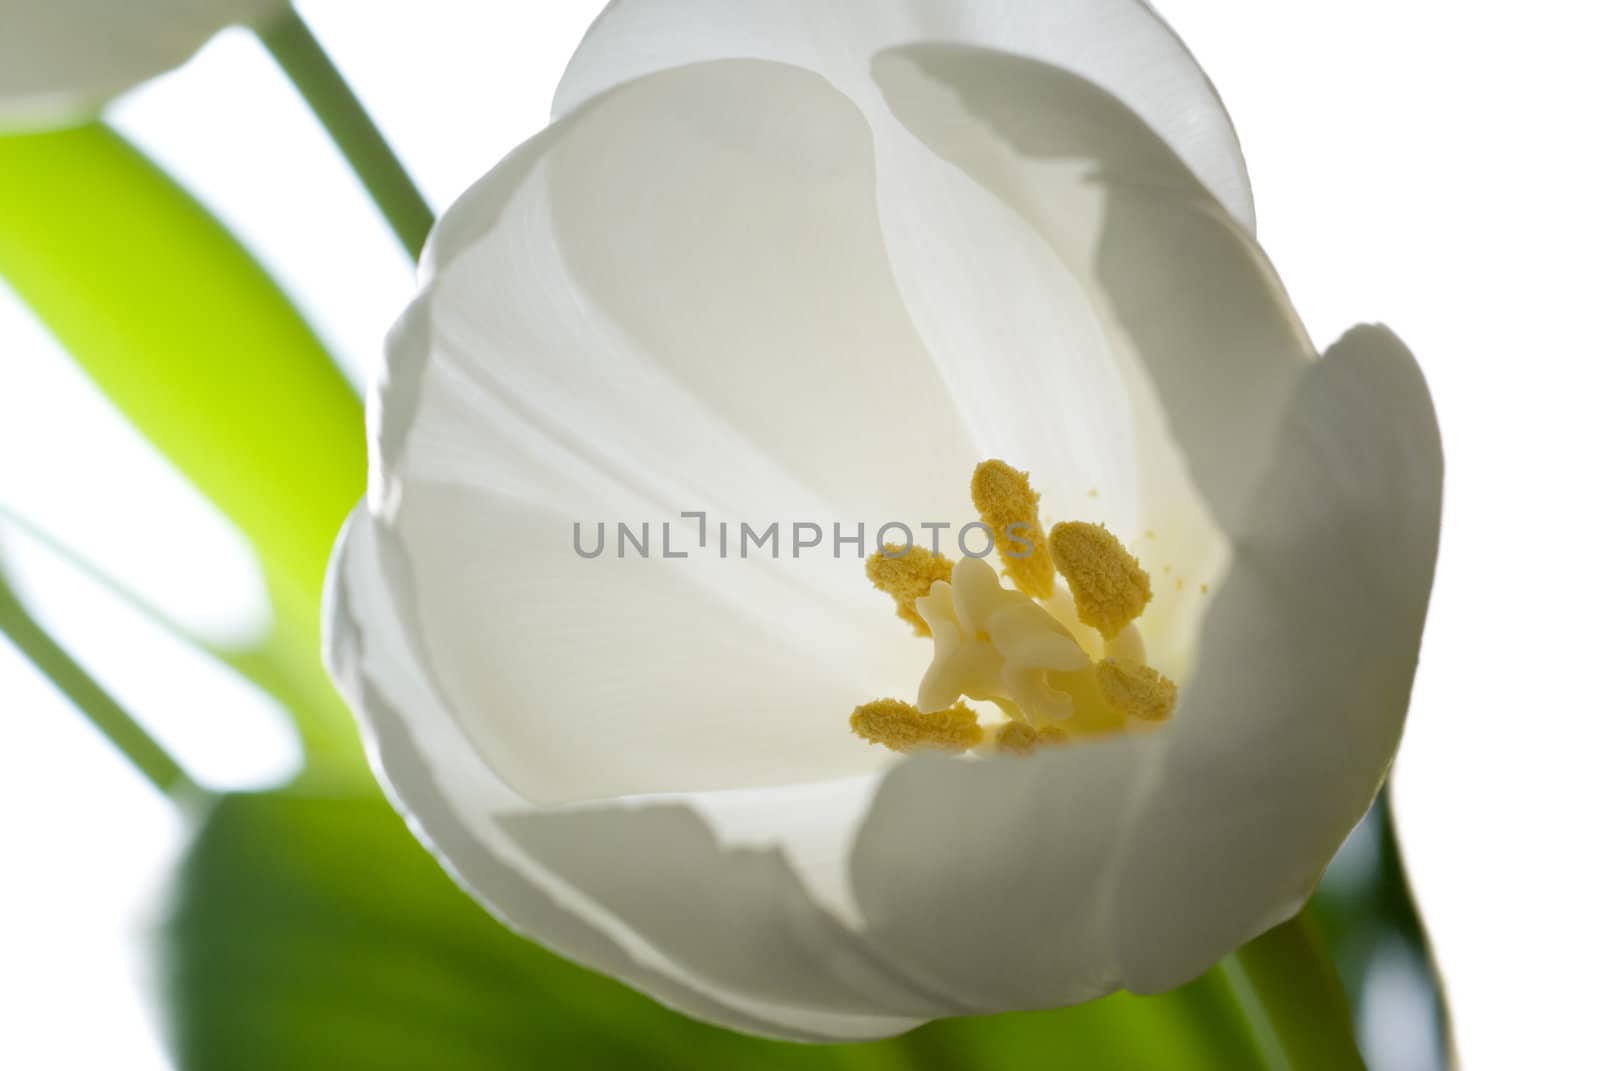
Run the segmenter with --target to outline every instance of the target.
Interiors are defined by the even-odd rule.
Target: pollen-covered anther
[[[1116,537],[1102,525],[1080,522],[1058,523],[1049,534],[1050,557],[1056,568],[1068,582],[1080,620],[1097,630],[1108,639],[1114,637],[1141,614],[1152,598],[1151,578],[1136,559]]]
[[[951,708],[931,713],[922,713],[909,703],[887,698],[868,702],[856,708],[850,718],[851,730],[870,743],[881,744],[894,751],[904,752],[927,748],[956,752],[966,751],[982,743],[984,734],[975,711],[962,702],[956,702]]]
[[[993,728],[990,734],[989,744],[997,751],[1020,755],[1029,755],[1042,746],[1061,746],[1070,742],[1069,733],[1063,728],[1052,723],[1037,727],[1016,721],[1009,721],[1004,724]]]
[[[971,484],[972,499],[981,519],[992,533],[1006,572],[1018,589],[1033,598],[1046,599],[1053,593],[1055,578],[1050,558],[1044,549],[1045,535],[1038,517],[1039,495],[1030,486],[1028,474],[992,458],[977,465]]]
[[[1097,664],[1096,676],[1102,694],[1110,706],[1127,717],[1147,722],[1163,721],[1170,717],[1177,703],[1177,685],[1149,666],[1126,663],[1113,658],[1109,658]]]
[[[930,629],[916,608],[916,601],[928,594],[935,582],[950,580],[954,564],[947,558],[924,547],[889,544],[866,560],[866,573],[873,586],[894,598],[898,615],[913,626],[919,636],[930,636]]]

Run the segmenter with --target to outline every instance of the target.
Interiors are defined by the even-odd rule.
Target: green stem
[[[365,109],[304,21],[291,9],[257,30],[262,42],[311,108],[365,187],[394,233],[413,259],[418,258],[434,221],[433,212]]]
[[[31,617],[4,580],[0,578],[0,630],[33,665],[100,730],[103,735],[159,790],[173,800],[181,800],[199,791],[189,774]]]
[[[1357,1071],[1366,1067],[1358,1047],[1346,997],[1333,966],[1307,914],[1303,913],[1246,945],[1225,962],[1224,968],[1249,1016],[1255,1021],[1265,1063],[1276,1071]]]
[[[258,644],[247,648],[229,647],[211,642],[173,619],[50,532],[0,502],[0,530],[9,525],[82,578],[93,583],[167,635],[212,658],[255,684],[291,712],[314,713],[327,722],[346,719],[348,711],[331,691],[319,661],[308,661],[283,622],[274,622],[270,635]]]

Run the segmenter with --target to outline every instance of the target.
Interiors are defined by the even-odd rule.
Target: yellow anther
[[[1058,523],[1049,534],[1050,558],[1069,584],[1080,619],[1110,639],[1140,615],[1152,597],[1150,577],[1118,539],[1103,526],[1082,522]]]
[[[1126,716],[1149,722],[1167,720],[1177,703],[1177,685],[1149,666],[1125,663],[1114,659],[1106,659],[1097,665],[1097,679],[1102,693],[1111,707]]]
[[[1069,742],[1069,734],[1063,727],[1051,724],[1036,727],[1017,721],[1010,721],[992,730],[991,743],[995,750],[1020,755],[1029,755],[1041,746],[1059,746]]]
[[[913,703],[883,697],[854,709],[849,724],[858,737],[896,752],[931,750],[1028,755],[1040,749],[1138,732],[1171,718],[1177,703],[1178,686],[1149,665],[1141,629],[1133,625],[1152,600],[1151,577],[1124,544],[1103,525],[1080,522],[1057,524],[1046,536],[1039,521],[1039,499],[1025,474],[996,459],[978,465],[971,478],[971,495],[1014,586],[1006,586],[990,562],[967,556],[956,562],[922,547],[888,545],[866,561],[866,574],[874,586],[894,598],[899,616],[933,641],[933,655]],[[983,725],[968,702],[992,703],[1007,720]],[[1052,600],[1057,570],[1071,589]],[[1172,577],[1181,591],[1185,578]]]
[[[972,499],[983,522],[992,532],[1005,570],[1020,591],[1034,598],[1047,599],[1054,590],[1054,574],[1048,554],[1044,552],[1045,538],[1038,516],[1039,495],[1031,488],[1027,475],[998,460],[987,460],[976,467],[971,484]]]
[[[1069,729],[1061,725],[1047,724],[1035,728],[1040,743],[1047,746],[1056,746],[1068,744],[1071,738]]]
[[[873,586],[894,598],[898,615],[912,625],[919,636],[930,636],[930,629],[915,608],[916,600],[927,595],[936,581],[950,581],[953,567],[951,560],[920,546],[907,547],[890,544],[872,555],[866,563],[866,573]]]
[[[993,745],[998,750],[1025,756],[1035,750],[1038,745],[1038,733],[1025,723],[1011,721],[998,728],[993,735]]]
[[[859,736],[871,743],[881,744],[894,751],[904,752],[922,748],[930,748],[958,752],[967,750],[982,742],[983,736],[976,712],[960,701],[949,709],[925,715],[908,703],[893,699],[880,699],[858,706],[850,718],[851,729]]]

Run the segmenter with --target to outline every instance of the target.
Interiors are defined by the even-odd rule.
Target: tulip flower
[[[284,0],[0,0],[0,127],[66,125],[92,118],[102,105],[129,88],[180,65],[220,30],[235,24],[256,24],[289,7]]]
[[[884,1037],[939,1017],[1063,1006],[1115,991],[1159,992],[1186,982],[1299,909],[1383,782],[1401,736],[1436,557],[1442,462],[1435,417],[1418,367],[1391,331],[1359,326],[1319,356],[1253,235],[1248,186],[1229,122],[1204,76],[1168,28],[1138,0],[790,4],[767,0],[618,0],[590,31],[559,91],[554,125],[516,150],[451,207],[428,243],[420,293],[394,331],[370,406],[370,491],[348,522],[329,577],[326,655],[394,803],[459,882],[516,931],[694,1016],[751,1033],[823,1042]]]

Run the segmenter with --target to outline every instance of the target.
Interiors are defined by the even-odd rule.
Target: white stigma
[[[961,697],[1016,706],[1029,721],[1043,723],[1065,720],[1074,712],[1070,696],[1050,686],[1049,673],[1082,670],[1092,662],[1066,628],[1044,608],[1019,591],[1003,588],[994,570],[981,559],[964,558],[954,566],[951,582],[938,581],[915,606],[931,630],[935,651],[918,693],[918,708],[925,713],[946,709]]]

